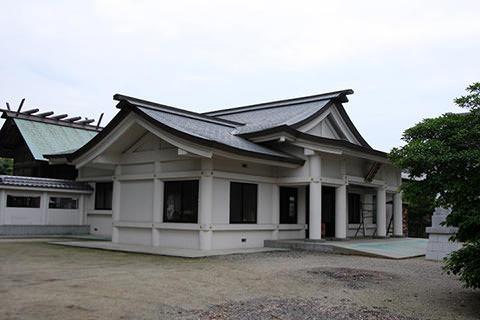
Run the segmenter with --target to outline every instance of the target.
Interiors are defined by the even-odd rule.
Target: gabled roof
[[[289,126],[298,126],[312,118],[316,117],[328,108],[333,102],[347,102],[348,100],[346,96],[353,93],[353,89],[339,91],[316,95],[264,103],[213,111],[204,114],[217,118],[238,122],[245,125],[239,126],[234,134],[247,134],[286,125]]]
[[[379,156],[385,157],[385,153],[372,149],[360,135],[353,125],[343,108],[342,103],[348,101],[346,96],[354,92],[350,90],[343,90],[325,94],[258,104],[203,113],[197,113],[119,94],[114,95],[114,99],[119,101],[117,107],[122,111],[106,126],[104,130],[84,146],[70,155],[60,154],[46,156],[50,158],[60,158],[65,157],[70,160],[76,159],[92,148],[111,132],[128,114],[134,113],[156,126],[183,139],[209,147],[219,149],[237,154],[296,164],[303,164],[304,160],[274,149],[263,144],[252,142],[250,138],[286,130],[293,136],[316,143],[321,143]],[[343,120],[360,143],[359,145],[347,141],[324,138],[311,135],[298,131],[299,127],[317,117],[331,106],[335,106]]]
[[[62,119],[53,117],[21,113],[7,110],[1,110],[3,118],[7,119],[0,132],[0,139],[1,143],[0,148],[2,153],[6,153],[16,147],[17,140],[11,137],[20,135],[26,144],[32,155],[35,160],[48,161],[43,155],[53,153],[64,152],[68,150],[77,149],[84,145],[96,135],[102,128],[98,126],[92,126],[85,122],[77,122],[79,117],[62,120],[66,115]]]
[[[296,129],[313,119],[320,116],[325,112],[333,105],[337,108],[338,112],[349,129],[362,146],[367,148],[371,148],[355,127],[341,104],[348,101],[347,95],[354,94],[352,89],[343,90],[316,95],[264,103],[208,112],[204,114],[211,116],[227,120],[239,122],[245,125],[238,127],[234,134],[242,135],[247,138],[260,135],[267,130],[270,131],[275,128],[289,127]]]
[[[151,102],[122,95],[116,94],[113,99],[120,101],[117,107],[122,110],[105,128],[99,135],[77,151],[66,157],[71,160],[78,157],[101,141],[115,126],[131,112],[136,114],[158,127],[179,137],[207,147],[217,148],[225,151],[243,155],[262,158],[275,161],[286,162],[299,165],[304,163],[304,159],[299,159],[290,155],[259,145],[239,136],[232,134],[232,131],[241,124],[227,120],[214,118],[209,116]],[[49,154],[47,158],[56,158],[65,157],[66,154]]]

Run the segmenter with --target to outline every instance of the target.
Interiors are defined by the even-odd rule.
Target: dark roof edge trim
[[[313,142],[325,144],[338,147],[342,147],[350,149],[356,151],[377,156],[386,158],[388,154],[382,151],[376,150],[370,147],[360,146],[344,140],[339,140],[316,136],[299,131],[287,125],[277,127],[273,128],[251,134],[246,134],[242,137],[249,138],[260,137],[265,135],[283,132],[287,133],[291,135],[296,138],[307,140]]]
[[[361,135],[351,120],[342,104],[340,103],[335,103],[337,109],[344,120],[348,127],[363,146],[373,149]]]
[[[152,110],[159,111],[168,112],[166,113],[173,112],[177,115],[181,115],[198,120],[206,121],[222,125],[226,125],[230,127],[236,127],[240,125],[244,125],[244,123],[241,123],[223,119],[212,117],[207,115],[169,106],[153,102],[132,97],[119,94],[114,94],[113,99],[121,102],[116,106],[120,109],[124,107],[123,101],[131,105],[136,102],[144,105],[140,106],[147,108],[149,106],[153,107]],[[163,109],[159,110],[158,108]]]
[[[327,98],[335,101],[344,102],[348,102],[346,95],[352,94],[355,92],[351,89],[346,89],[344,90],[334,91],[315,95],[292,98],[261,103],[243,106],[215,110],[203,113],[205,115],[210,115],[215,114],[214,117],[225,115],[225,113],[231,114],[244,112],[251,111],[247,108],[265,106],[265,108],[255,109],[256,110],[272,108],[281,107],[298,104],[298,100],[311,99],[319,98],[308,102],[313,102],[318,101],[325,100],[325,96],[336,94],[339,94],[339,97],[331,98]],[[280,105],[274,105],[276,104],[282,104]]]
[[[178,130],[172,128],[150,117],[136,108],[133,108],[132,111],[154,125],[162,129],[163,130],[181,138],[188,141],[191,141],[200,145],[218,149],[236,154],[258,158],[273,161],[290,163],[300,165],[304,164],[305,160],[292,157],[293,158],[289,158],[264,154],[256,152],[248,151],[237,148],[221,143],[215,141],[209,140],[194,136]]]
[[[70,154],[56,155],[45,155],[46,158],[66,158],[69,162],[81,156],[101,141],[106,136],[131,112],[136,114],[159,128],[183,139],[205,146],[215,148],[229,152],[241,155],[273,161],[289,163],[299,165],[303,165],[306,160],[295,158],[287,158],[263,154],[255,152],[247,151],[232,147],[224,144],[190,135],[172,128],[150,117],[133,105],[127,103],[121,110],[103,130],[86,144],[76,151]]]
[[[35,116],[37,115],[31,114],[27,115],[22,113],[18,113],[18,115],[16,111],[11,111],[3,109],[0,109],[0,112],[2,112],[2,118],[6,119],[10,118],[12,119],[16,119],[32,121],[42,123],[55,125],[67,127],[71,128],[97,132],[101,131],[104,127],[98,127],[86,124],[82,124],[73,122],[69,122],[50,118]]]

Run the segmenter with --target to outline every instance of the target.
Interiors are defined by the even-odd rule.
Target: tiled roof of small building
[[[33,156],[35,160],[47,160],[42,156],[45,154],[64,152],[68,150],[77,149],[84,145],[98,133],[97,131],[87,130],[76,128],[62,126],[46,123],[37,122],[20,119],[14,119],[14,120]]]
[[[81,117],[70,117],[69,119],[67,114],[55,115],[51,112],[38,113],[38,109],[28,110],[21,112],[21,110],[15,111],[1,109],[2,117],[13,121],[21,136],[27,145],[35,160],[39,160],[48,161],[42,156],[45,154],[60,153],[75,150],[84,145],[103,129],[98,125],[90,125],[95,119],[87,119],[81,120]],[[1,143],[8,145],[8,141],[4,138]]]
[[[80,190],[86,190],[90,191],[93,190],[91,186],[86,183],[71,180],[57,179],[46,178],[30,177],[20,176],[0,175],[0,185],[14,186],[21,187],[33,187],[48,188],[57,189]]]

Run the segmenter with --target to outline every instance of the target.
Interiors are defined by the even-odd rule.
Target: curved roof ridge
[[[324,100],[337,100],[340,102],[348,102],[346,95],[353,94],[353,89],[346,89],[344,90],[334,91],[315,95],[293,98],[279,100],[255,104],[223,109],[216,110],[203,113],[202,114],[211,116],[216,117],[231,114],[246,112],[265,109],[272,108],[283,107],[291,105]]]
[[[127,103],[158,111],[179,115],[197,120],[204,121],[227,126],[234,128],[238,126],[244,124],[237,122],[228,120],[214,117],[207,115],[183,109],[169,106],[141,99],[119,94],[114,94],[113,99],[121,102],[116,106],[119,108],[123,108],[122,101],[126,101]]]

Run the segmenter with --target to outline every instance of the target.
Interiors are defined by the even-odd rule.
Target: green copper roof
[[[21,134],[33,155],[36,160],[42,160],[47,161],[47,159],[42,156],[45,154],[49,154],[60,153],[69,150],[76,150],[85,144],[94,137],[98,133],[95,131],[39,122],[19,119],[14,119],[15,122]]]

